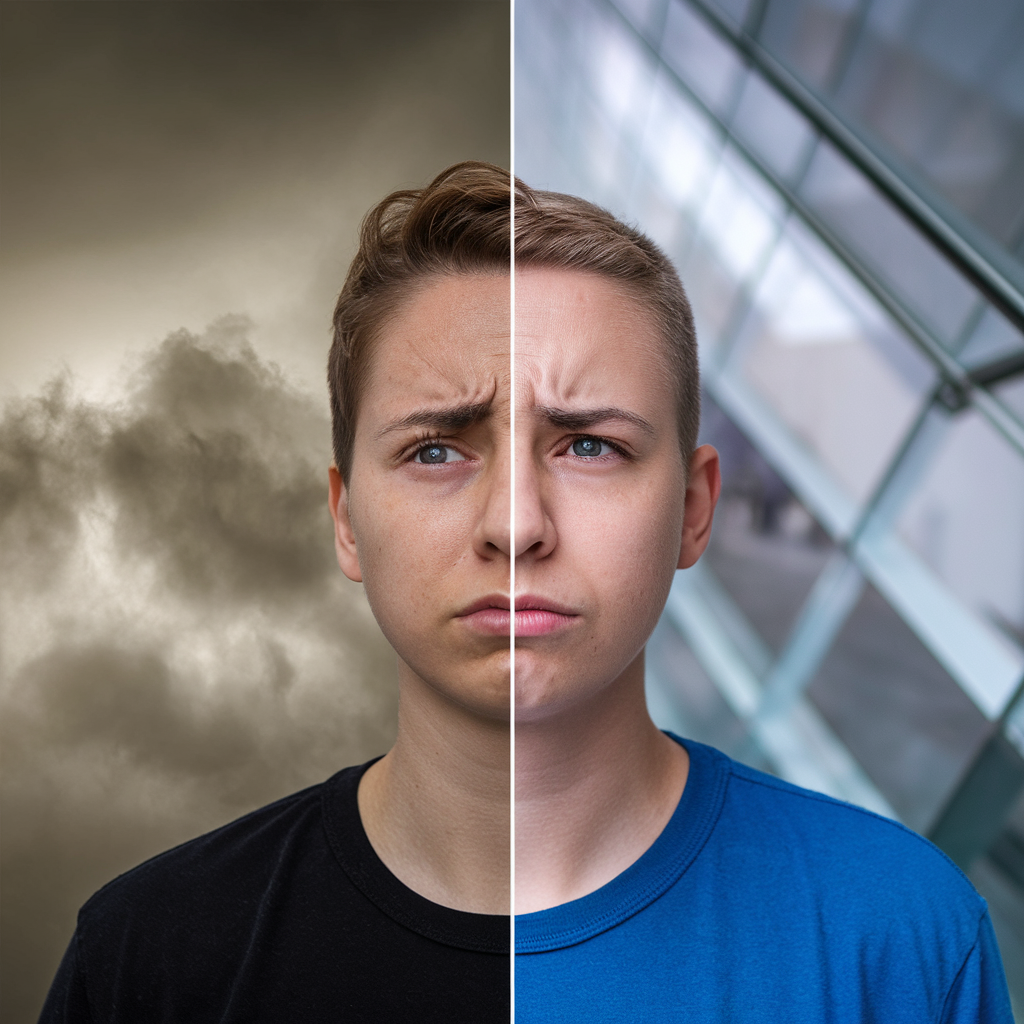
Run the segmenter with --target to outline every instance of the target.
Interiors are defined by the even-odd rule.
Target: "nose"
[[[474,550],[484,558],[491,559],[500,554],[511,558],[511,486],[512,464],[505,444],[506,454],[497,456],[488,470],[485,486],[484,504],[474,535]]]
[[[517,453],[514,466],[515,474],[515,559],[526,555],[533,559],[545,558],[554,549],[556,541],[555,526],[545,502],[541,475],[528,445],[517,446]]]

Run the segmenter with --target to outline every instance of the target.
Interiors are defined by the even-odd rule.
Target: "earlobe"
[[[348,500],[348,493],[340,473],[333,464],[329,469],[329,508],[334,526],[335,547],[338,564],[347,577],[356,582],[362,582],[362,576],[359,564],[356,542],[349,515]]]
[[[709,445],[702,445],[695,450],[691,458],[686,492],[682,541],[678,569],[686,569],[694,565],[703,553],[710,539],[713,517],[721,486],[719,459],[716,449]]]

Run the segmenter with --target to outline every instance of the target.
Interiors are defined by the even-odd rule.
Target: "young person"
[[[675,570],[694,565],[708,542],[719,485],[717,454],[697,444],[699,386],[692,319],[679,279],[668,261],[648,239],[585,201],[517,186],[515,232],[516,428],[515,582],[515,855],[516,1017],[523,1024],[578,1021],[951,1022],[1012,1023],[1005,982],[986,906],[963,875],[937,848],[901,825],[737,764],[711,748],[658,732],[644,706],[644,648],[665,603]]]
[[[349,578],[363,581],[372,610],[399,657],[398,739],[390,752],[155,858],[110,883],[86,904],[43,1011],[43,1022],[141,1022],[496,1021],[509,1020],[510,729],[510,285],[511,185],[507,171],[472,162],[450,168],[423,190],[393,193],[370,212],[335,312],[329,369],[335,464],[330,471],[329,493],[338,561]]]

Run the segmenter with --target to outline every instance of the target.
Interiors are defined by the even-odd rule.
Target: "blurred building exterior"
[[[648,698],[660,723],[786,778],[897,818],[941,845],[989,901],[1020,1018],[1024,993],[1024,7],[1014,0],[516,0],[516,171],[529,184],[584,195],[644,229],[675,259],[693,302],[701,347],[705,394],[703,437],[722,452],[724,490],[710,551],[697,567],[677,576],[667,612],[649,649]]]

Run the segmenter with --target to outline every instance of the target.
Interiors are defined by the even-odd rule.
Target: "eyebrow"
[[[561,428],[576,431],[583,431],[600,423],[615,420],[620,420],[633,424],[650,436],[654,436],[656,432],[652,424],[639,415],[617,407],[607,407],[592,409],[569,410],[546,407],[538,407],[536,411],[551,423]]]
[[[428,427],[445,434],[458,432],[487,417],[491,411],[491,399],[483,402],[447,407],[417,410],[404,417],[385,426],[377,434],[378,439],[389,433],[414,427]]]

